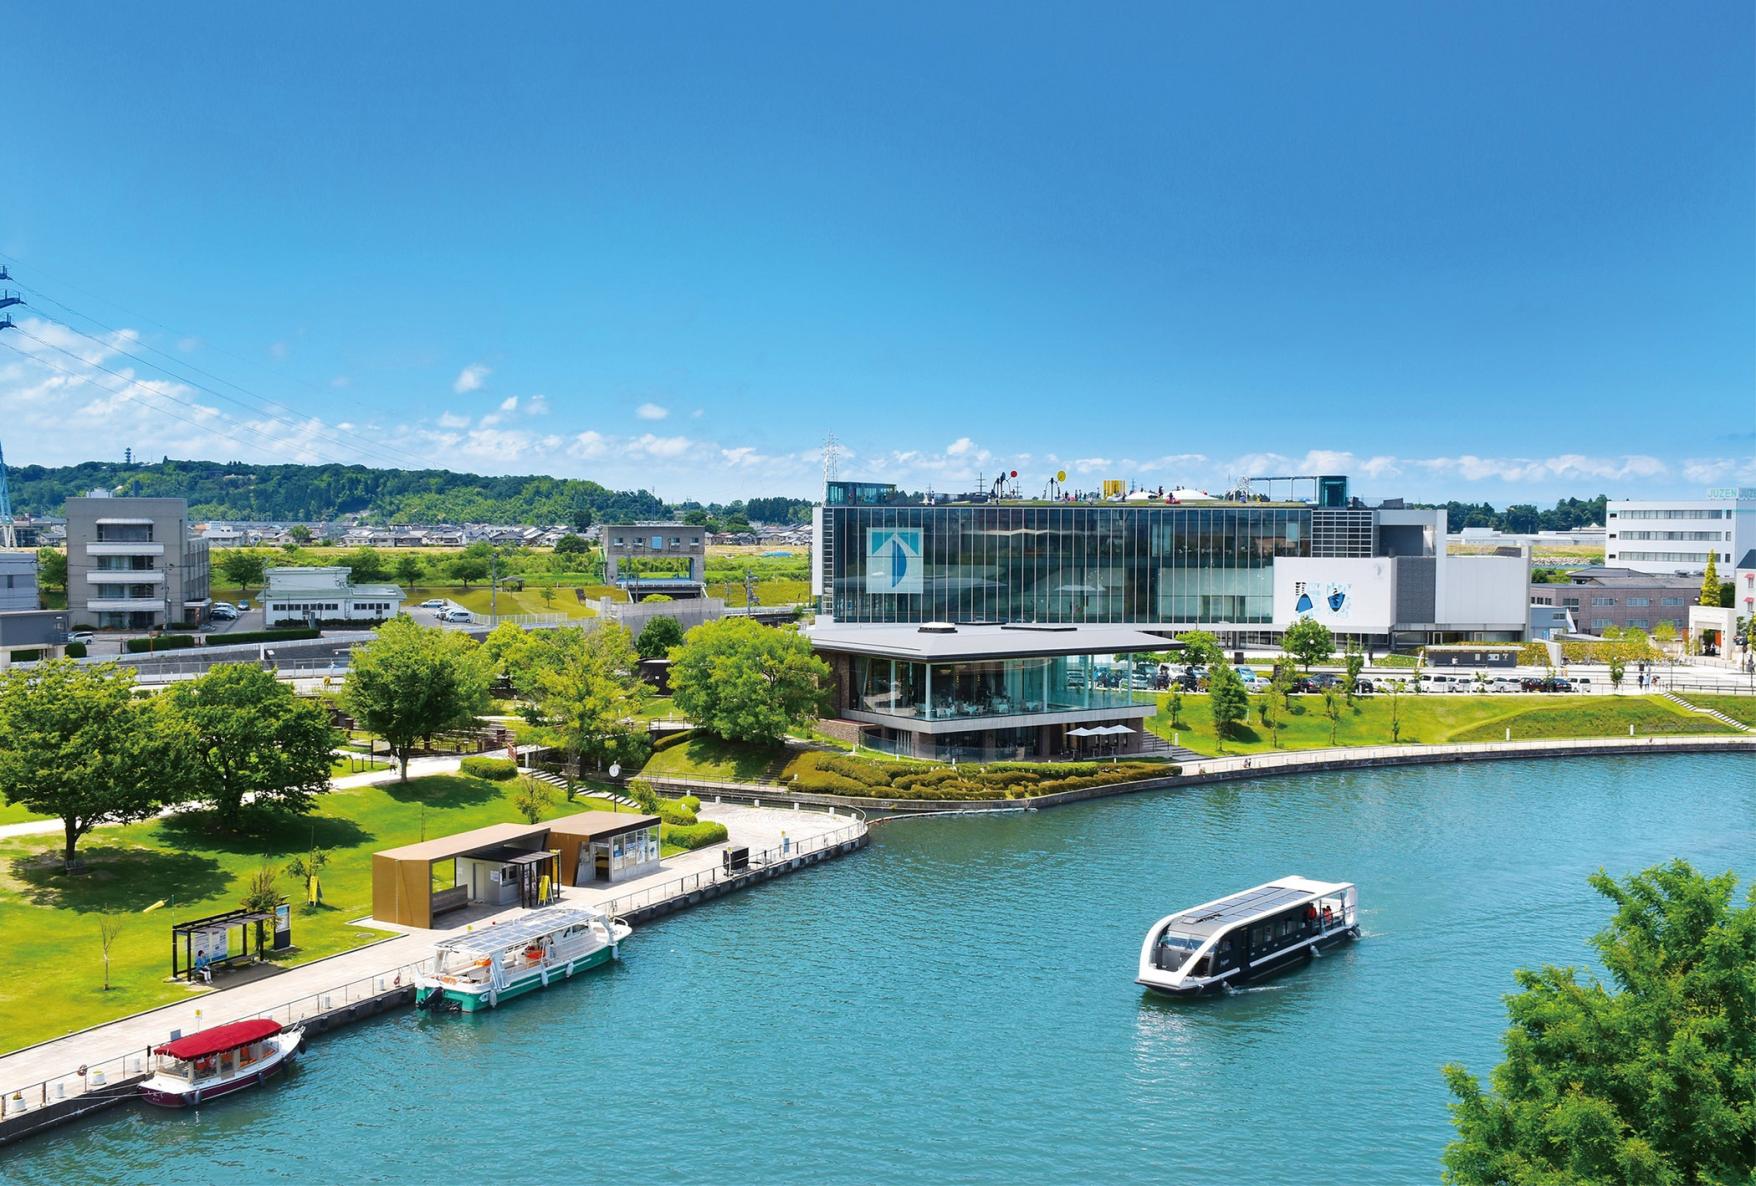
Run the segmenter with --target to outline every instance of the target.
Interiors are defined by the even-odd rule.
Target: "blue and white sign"
[[[866,538],[866,592],[880,594],[920,594],[924,591],[923,571],[924,565],[921,528],[868,528]]]

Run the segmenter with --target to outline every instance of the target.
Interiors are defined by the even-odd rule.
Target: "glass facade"
[[[933,663],[879,657],[853,656],[845,710],[924,720],[958,720],[1114,708],[1149,702],[1158,664],[1118,655],[1030,656],[1026,657]]]
[[[1276,556],[1311,556],[1313,511],[1309,506],[923,505],[830,505],[824,506],[824,589],[836,620],[853,624],[922,621],[1142,624],[1269,624],[1272,620],[1272,562]]]

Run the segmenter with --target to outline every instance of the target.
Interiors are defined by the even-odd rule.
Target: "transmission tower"
[[[11,548],[16,547],[16,536],[3,451],[3,446],[0,446],[0,547]]]
[[[838,461],[842,450],[835,434],[831,432],[826,436],[822,451],[823,472],[825,484],[836,480]]]
[[[25,303],[18,292],[8,289],[0,289],[0,311],[15,305],[21,305]],[[0,330],[15,328],[15,323],[9,314],[0,313]],[[4,266],[0,266],[0,283],[12,280],[8,271]]]

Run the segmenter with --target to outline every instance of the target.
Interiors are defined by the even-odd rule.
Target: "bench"
[[[459,885],[432,893],[430,915],[435,918],[445,913],[464,908],[468,905],[468,887]]]

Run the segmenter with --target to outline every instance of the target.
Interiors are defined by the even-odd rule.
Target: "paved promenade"
[[[193,990],[189,999],[0,1057],[0,1091],[6,1094],[59,1077],[69,1095],[77,1094],[86,1083],[73,1073],[80,1066],[107,1065],[109,1078],[117,1078],[123,1070],[113,1059],[142,1055],[147,1047],[165,1042],[174,1028],[184,1032],[249,1017],[268,1015],[285,1023],[325,1011],[318,995],[332,994],[336,1005],[365,998],[377,990],[377,982],[403,975],[405,984],[416,966],[429,958],[434,941],[522,913],[518,907],[491,914],[463,913],[461,922],[447,930],[413,930],[360,921],[370,934],[385,936],[385,941],[228,987],[202,992]],[[781,845],[783,832],[790,847],[806,846],[855,822],[853,815],[704,803],[700,817],[726,823],[731,842],[758,852]],[[665,859],[659,872],[608,886],[562,888],[562,902],[594,905],[662,889],[679,878],[719,867],[725,845],[717,845]],[[639,944],[638,932],[629,942]]]

